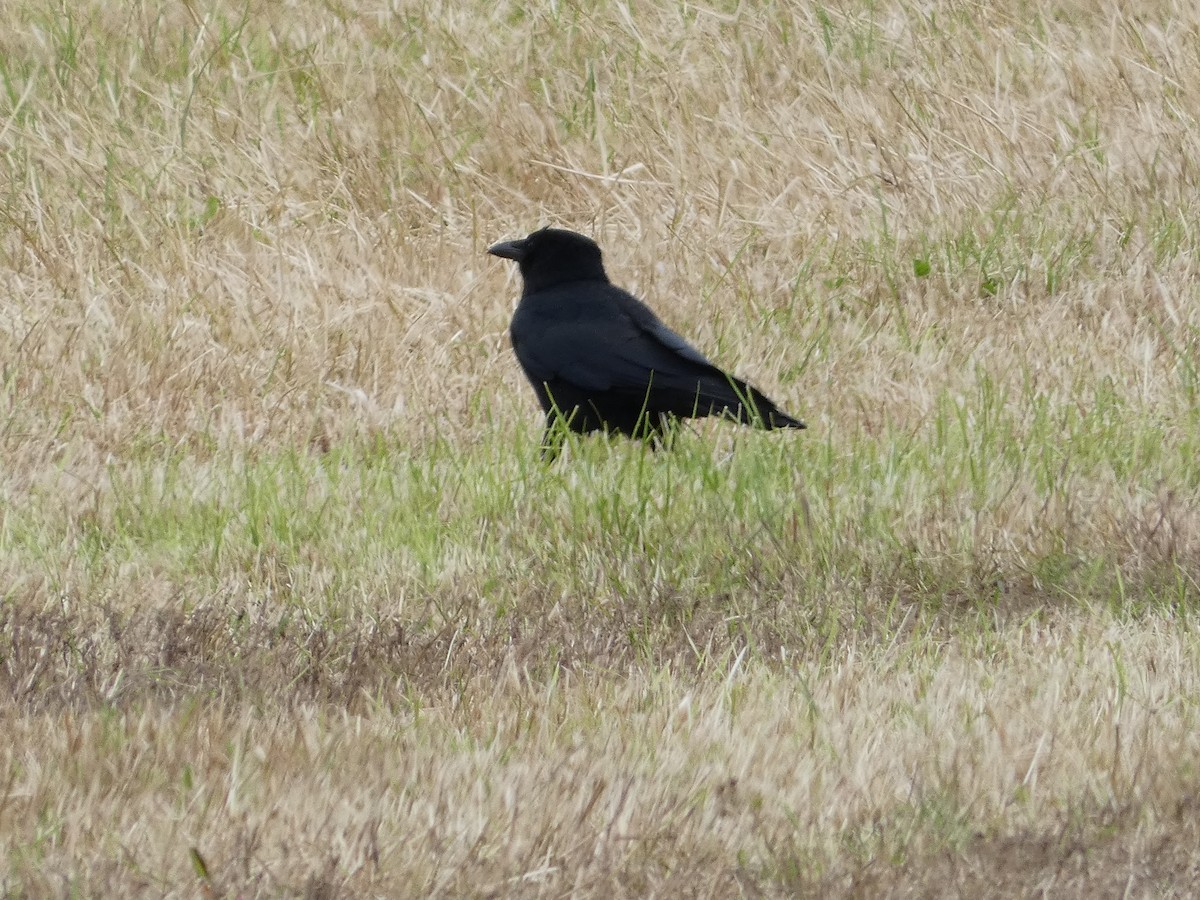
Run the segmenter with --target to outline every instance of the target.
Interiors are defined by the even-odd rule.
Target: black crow
[[[608,280],[598,245],[584,235],[546,227],[520,240],[498,243],[488,249],[489,254],[517,261],[523,280],[523,291],[509,330],[514,350],[548,418],[543,454],[553,459],[561,439],[560,419],[573,432],[612,431],[658,443],[676,419],[719,415],[768,429],[805,427],[804,423],[784,413],[760,391],[716,367],[682,337],[664,324],[649,307]]]

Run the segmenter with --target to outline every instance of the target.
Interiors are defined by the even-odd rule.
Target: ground
[[[1200,893],[1200,640],[1200,288],[1200,11],[1185,2],[788,4],[265,3],[129,4],[16,0],[0,9],[0,138],[5,168],[0,257],[0,886],[10,896],[1185,897]],[[611,274],[711,357],[808,422],[808,432],[766,434],[708,421],[685,430],[669,453],[600,438],[573,441],[553,467],[539,462],[541,416],[507,343],[519,278],[485,247],[551,223],[596,237]]]

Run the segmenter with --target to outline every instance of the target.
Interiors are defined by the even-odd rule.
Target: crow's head
[[[543,228],[522,239],[498,243],[487,249],[491,255],[514,260],[518,263],[524,282],[524,293],[529,294],[562,283],[591,280],[608,281],[603,268],[600,248],[594,241],[584,235],[563,229]]]

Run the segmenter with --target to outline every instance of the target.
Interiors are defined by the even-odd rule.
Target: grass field
[[[1200,10],[1183,0],[674,3],[233,2],[154,4],[13,0],[0,10],[0,744],[0,892],[6,896],[335,897],[1187,897],[1200,890]],[[506,340],[519,278],[484,248],[550,223],[599,239],[610,272],[710,355],[809,422],[809,432],[771,435],[708,422],[689,428],[670,454],[597,438],[573,443],[553,468],[538,463],[541,417]]]

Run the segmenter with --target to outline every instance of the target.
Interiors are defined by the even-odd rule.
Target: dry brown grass
[[[1199,12],[1185,2],[813,5],[443,4],[66,4],[22,0],[0,8],[0,135],[8,186],[0,195],[0,707],[0,892],[17,896],[1190,896],[1200,892],[1200,662],[1193,611],[1200,594]],[[706,424],[670,455],[588,441],[548,472],[535,463],[539,421],[506,342],[516,283],[482,249],[550,222],[596,235],[613,274],[714,355],[810,422],[809,433],[781,438]]]

